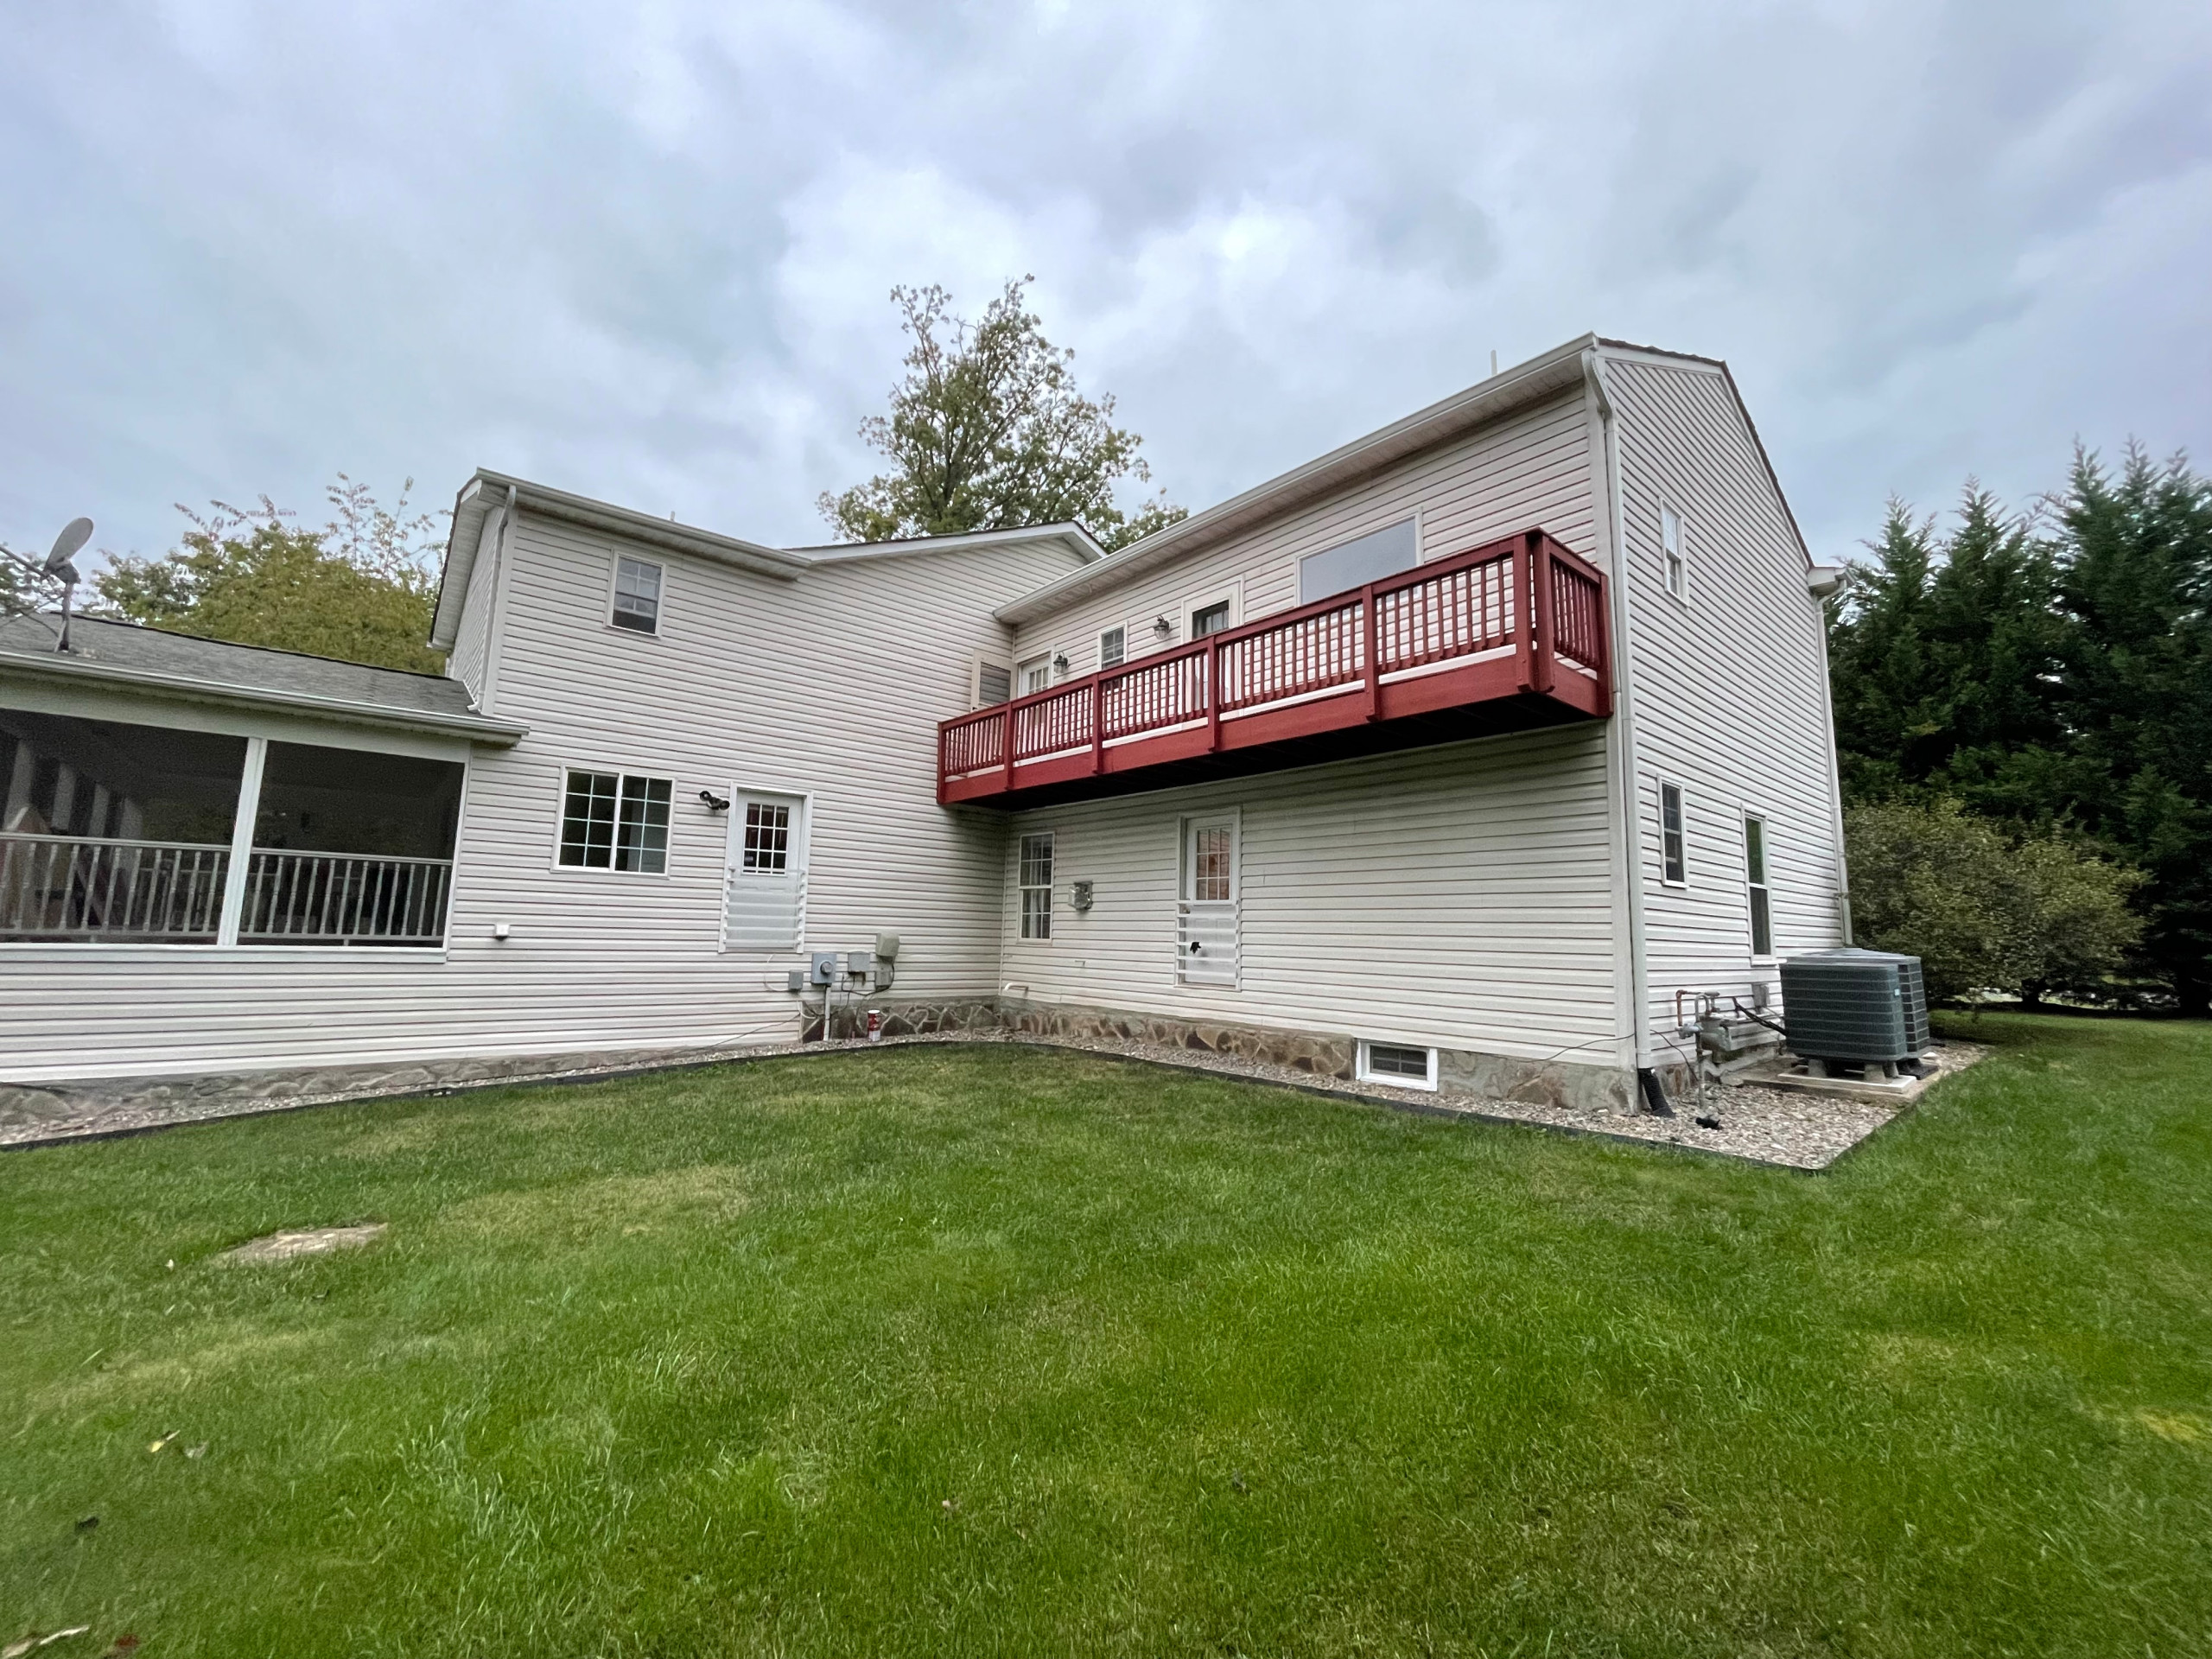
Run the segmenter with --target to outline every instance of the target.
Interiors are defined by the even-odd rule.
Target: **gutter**
[[[1617,597],[1611,622],[1614,702],[1612,720],[1619,756],[1618,799],[1622,812],[1630,951],[1630,1031],[1636,1070],[1649,1107],[1657,1089],[1650,1030],[1640,815],[1637,799],[1632,660],[1628,613],[1631,597],[1617,419],[1600,354],[1593,346],[1581,353],[1581,365],[1599,412],[1608,532],[1613,552],[1612,589]]]
[[[510,747],[529,733],[526,726],[468,715],[447,715],[350,702],[343,699],[207,681],[159,671],[43,657],[29,658],[13,652],[0,655],[0,675],[76,685],[88,683],[153,693],[185,701],[311,715],[345,723],[463,738],[496,747]]]

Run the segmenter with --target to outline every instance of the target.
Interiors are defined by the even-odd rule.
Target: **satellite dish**
[[[67,573],[67,579],[75,581],[76,574],[70,567],[71,557],[89,541],[94,527],[92,521],[86,518],[80,517],[73,520],[60,531],[44,564],[44,572],[50,575],[61,575]]]

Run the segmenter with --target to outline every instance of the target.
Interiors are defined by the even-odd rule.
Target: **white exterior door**
[[[806,848],[805,798],[794,795],[734,790],[726,880],[724,948],[731,950],[791,950],[798,948],[803,937]]]
[[[1238,821],[1232,814],[1193,817],[1183,822],[1180,895],[1178,910],[1178,976],[1181,983],[1236,988],[1239,970]]]

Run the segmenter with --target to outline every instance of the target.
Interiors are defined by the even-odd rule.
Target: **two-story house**
[[[717,1047],[794,1039],[830,999],[905,1023],[1141,1033],[1395,1082],[1633,1110],[1641,1072],[1679,1064],[1686,994],[1770,1002],[1778,959],[1847,938],[1840,819],[1819,595],[1834,576],[1810,559],[1725,365],[1589,337],[1570,342],[1110,556],[1069,524],[861,546],[774,549],[481,472],[459,493],[432,643],[450,653],[446,677],[404,675],[105,625],[80,623],[68,654],[30,620],[0,632],[0,970],[6,1082]]]

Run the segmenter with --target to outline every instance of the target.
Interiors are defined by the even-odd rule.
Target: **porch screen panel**
[[[217,936],[246,746],[241,737],[0,709],[0,942],[208,944]]]
[[[443,942],[464,770],[461,763],[370,751],[273,741],[267,747],[240,926],[241,942],[300,945],[432,945]]]

